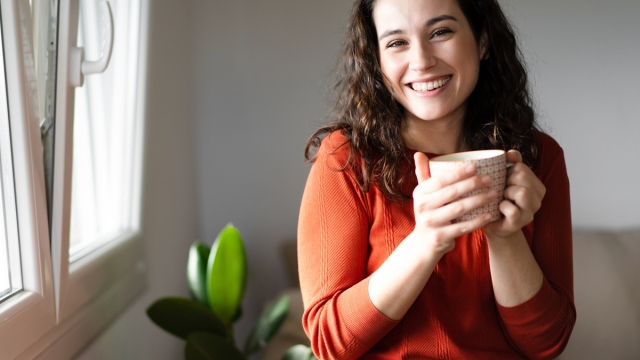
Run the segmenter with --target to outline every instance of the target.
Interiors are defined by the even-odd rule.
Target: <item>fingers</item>
[[[477,194],[460,199],[455,199],[435,208],[430,208],[431,203],[422,203],[417,206],[416,217],[416,221],[421,223],[426,226],[440,226],[450,224],[455,219],[478,208],[482,207],[498,196],[497,192],[493,190],[481,192]]]
[[[490,221],[491,217],[488,213],[483,216],[479,216],[473,219],[440,227],[433,233],[434,241],[437,243],[448,240],[450,241],[458,237],[472,232],[487,225]]]
[[[422,183],[415,188],[414,193],[414,199],[424,200],[424,202],[428,204],[429,208],[434,209],[455,201],[475,191],[489,188],[492,180],[488,174],[483,176],[474,176],[450,183],[448,183],[458,178],[439,178],[433,177],[427,182]]]
[[[522,161],[522,156],[520,152],[516,150],[509,150],[506,154],[508,164],[509,163],[515,164],[517,163],[521,163]]]
[[[508,169],[506,186],[520,186],[532,189],[537,194],[542,197],[546,191],[545,187],[539,180],[528,166],[522,162],[522,157],[521,153],[515,150],[510,150],[507,154],[507,161],[510,163],[515,164]]]
[[[450,225],[448,228],[452,231],[452,236],[456,237],[473,232],[475,230],[481,228],[490,222],[491,216],[490,214],[484,214],[473,219],[466,221]]]
[[[517,187],[513,186],[505,190],[505,198],[509,204],[516,208],[517,212],[511,211],[503,213],[507,218],[515,217],[520,218],[523,225],[533,220],[533,216],[541,206],[541,199],[533,194],[532,195],[528,189],[521,187]]]
[[[483,207],[498,196],[497,192],[490,189],[492,179],[490,175],[476,175],[476,168],[472,165],[461,167],[432,176],[429,166],[429,159],[425,154],[418,152],[414,155],[416,176],[418,183],[413,193],[414,207],[414,214],[416,222],[416,227],[414,231],[424,237],[436,252],[443,253],[451,250],[455,244],[455,238],[486,226],[490,221],[490,215],[476,217],[471,220],[453,223],[453,220],[478,208]]]
[[[515,151],[508,152],[508,160],[515,163],[508,171],[508,176],[504,193],[505,201],[502,201],[499,206],[500,212],[505,216],[501,220],[489,225],[485,230],[496,235],[503,236],[507,236],[519,230],[524,226],[532,221],[536,212],[540,209],[546,190],[545,186],[536,176],[530,168],[521,161],[521,155]]]
[[[511,186],[504,190],[504,198],[512,202],[521,209],[526,212],[530,212],[532,215],[539,210],[542,204],[542,200],[544,196],[544,192],[541,193],[526,187],[516,186]]]
[[[523,163],[520,162],[511,167],[508,172],[508,176],[506,184],[507,189],[512,186],[525,188],[530,190],[535,197],[543,198],[546,191],[544,184],[538,179],[530,168]]]
[[[447,225],[439,226],[429,227],[422,233],[432,251],[439,254],[443,254],[452,250],[455,246],[455,239],[461,236],[472,232],[487,225],[490,221],[491,216],[487,214],[483,215],[470,220],[457,223],[448,223]],[[416,230],[419,231],[420,226],[416,226]]]
[[[500,212],[505,215],[502,221],[502,230],[509,233],[514,232],[520,229],[530,221],[525,222],[521,215],[521,209],[513,203],[509,201],[502,201],[499,205]]]
[[[453,220],[468,212],[485,205],[498,195],[494,190],[484,191],[490,187],[492,177],[488,175],[474,175],[476,169],[472,166],[466,169],[460,168],[438,176],[429,178],[418,184],[413,193],[416,227],[414,231],[421,234],[428,242],[433,251],[441,254],[451,250],[455,244],[454,238],[473,231],[484,226],[490,221],[490,217],[478,217],[471,220],[458,223],[452,223]],[[416,173],[419,179],[422,173],[419,165],[417,165]],[[483,190],[475,194],[468,196],[469,193],[477,192],[477,190]],[[417,162],[422,161],[417,157]]]
[[[414,155],[416,170],[415,170],[418,181],[420,183],[430,178],[429,161],[428,157],[423,153],[417,151]]]
[[[460,182],[466,179],[471,178],[475,175],[476,169],[472,164],[468,166],[459,168],[439,174],[436,176],[431,176],[428,181],[424,181],[418,185],[414,192],[429,193],[434,192]],[[467,192],[464,192],[459,195],[465,194]]]

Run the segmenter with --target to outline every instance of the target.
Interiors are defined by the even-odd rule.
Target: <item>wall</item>
[[[532,74],[532,81],[542,122],[564,147],[571,184],[572,208],[574,227],[582,229],[623,229],[640,227],[640,192],[637,187],[640,170],[637,159],[640,155],[637,137],[640,133],[640,109],[636,106],[640,100],[640,88],[636,85],[640,80],[640,69],[637,65],[640,57],[640,24],[636,21],[640,13],[640,3],[636,0],[618,0],[607,2],[576,0],[550,1],[505,0],[501,1],[520,32],[519,36]]]
[[[196,0],[192,19],[195,26],[193,76],[194,98],[193,106],[197,149],[197,171],[201,238],[210,244],[226,222],[233,222],[243,234],[248,253],[250,273],[243,318],[237,328],[240,340],[245,337],[262,304],[286,286],[280,246],[282,242],[295,239],[299,203],[309,167],[303,160],[304,144],[311,131],[321,123],[327,110],[328,76],[336,61],[349,4],[343,0],[317,1],[283,0],[238,0],[231,2],[215,0]]]

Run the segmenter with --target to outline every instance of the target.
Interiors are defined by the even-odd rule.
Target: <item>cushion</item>
[[[575,231],[573,241],[574,265],[574,290],[577,318],[571,338],[560,360],[584,359],[640,359],[640,231],[619,233],[593,232],[585,232]]]

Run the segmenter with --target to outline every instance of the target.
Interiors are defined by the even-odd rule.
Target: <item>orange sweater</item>
[[[532,299],[514,307],[503,307],[495,301],[490,274],[488,252],[484,233],[480,230],[457,239],[455,249],[443,256],[414,304],[400,322],[387,318],[374,307],[368,295],[368,277],[380,266],[395,248],[414,228],[413,203],[409,200],[399,205],[390,201],[373,185],[368,193],[362,192],[351,170],[336,171],[344,165],[348,155],[347,146],[338,147],[346,139],[338,133],[333,133],[324,140],[309,174],[301,205],[298,232],[298,253],[300,280],[305,310],[302,322],[315,354],[322,359],[534,359],[552,359],[562,352],[570,336],[576,316],[573,298],[572,245],[569,186],[562,149],[550,136],[536,133],[540,153],[536,173],[546,187],[547,192],[533,222],[522,230],[545,277],[542,287]]]

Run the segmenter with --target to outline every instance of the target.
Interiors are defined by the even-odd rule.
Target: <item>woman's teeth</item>
[[[448,82],[451,78],[450,75],[449,77],[442,79],[434,81],[418,83],[413,83],[411,84],[411,88],[416,91],[422,92],[427,91],[431,91],[441,87]]]

